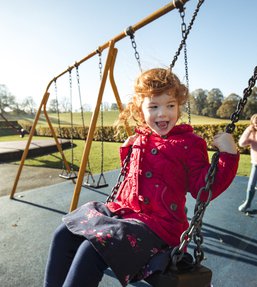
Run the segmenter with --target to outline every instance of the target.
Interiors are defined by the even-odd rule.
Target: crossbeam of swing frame
[[[96,104],[91,120],[89,128],[88,135],[84,148],[81,163],[78,174],[70,207],[70,211],[74,210],[77,206],[81,189],[87,162],[90,150],[98,116],[105,86],[108,74],[109,74],[109,78],[119,110],[123,111],[122,103],[119,96],[113,74],[115,60],[118,50],[114,47],[115,43],[121,40],[127,36],[126,31],[124,31],[115,37],[102,45],[98,47],[98,49],[92,52],[73,65],[69,67],[57,76],[52,79],[48,84],[37,112],[29,134],[27,143],[23,153],[10,196],[11,200],[13,198],[17,188],[18,183],[29,149],[42,109],[46,118],[48,124],[54,138],[57,148],[61,155],[67,171],[70,171],[70,167],[65,157],[46,110],[46,106],[50,95],[49,89],[53,83],[59,78],[73,69],[104,50],[108,48],[109,49],[106,61]],[[145,26],[171,11],[178,8],[177,5],[182,5],[191,0],[174,0],[143,19],[131,27],[132,31],[135,32]],[[128,134],[131,134],[130,128],[126,124],[126,130]]]

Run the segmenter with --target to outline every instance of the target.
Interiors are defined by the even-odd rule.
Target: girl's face
[[[172,96],[164,92],[160,95],[149,97],[145,97],[142,103],[142,110],[145,121],[149,128],[156,133],[161,136],[168,134],[170,130],[174,127],[178,119],[179,113],[179,106],[177,100]]]

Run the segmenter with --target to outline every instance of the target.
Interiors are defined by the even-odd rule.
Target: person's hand
[[[237,154],[237,148],[234,140],[232,134],[231,134],[224,132],[220,132],[214,136],[213,145],[217,147],[218,148],[220,152],[226,152],[232,154]]]
[[[138,134],[134,134],[136,135],[129,136],[126,140],[122,145],[122,147],[125,147],[133,145],[135,141],[138,136]]]
[[[252,124],[247,128],[249,129],[249,133],[257,131],[255,129],[255,126]]]

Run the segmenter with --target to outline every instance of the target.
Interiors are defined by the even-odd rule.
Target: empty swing
[[[78,90],[80,106],[81,115],[82,125],[82,138],[85,142],[86,138],[86,130],[84,116],[84,112],[83,108],[81,92],[80,83],[79,65],[77,63],[75,64],[76,70],[76,74]],[[95,182],[95,180],[92,173],[89,160],[88,158],[87,165],[87,171],[86,169],[87,178],[86,180],[88,183],[90,178],[94,184]]]
[[[74,170],[74,150],[73,135],[74,131],[73,124],[73,116],[72,97],[72,79],[71,70],[73,69],[69,69],[69,76],[70,104],[70,139],[71,151],[70,170],[67,170],[65,167],[63,159],[62,162],[62,171],[59,175],[59,177],[60,177],[67,180],[72,180],[77,178],[77,175],[75,171]],[[57,108],[58,126],[61,139],[62,137],[62,130],[60,124],[60,117],[58,105],[57,103]],[[57,90],[56,81],[55,81],[56,101],[58,104],[57,94]]]
[[[100,128],[101,148],[101,160],[100,165],[101,163],[100,169],[100,173],[97,181],[96,181],[91,177],[92,181],[93,180],[90,184],[89,180],[89,176],[87,176],[86,180],[82,185],[82,186],[86,187],[101,188],[106,187],[108,186],[108,182],[107,184],[104,174],[104,136],[103,117],[103,103],[101,103],[100,120],[101,121]],[[102,55],[100,50],[98,49],[95,51],[98,53],[99,59],[99,68],[100,82],[102,79]]]

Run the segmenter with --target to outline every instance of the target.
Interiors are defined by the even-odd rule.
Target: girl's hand
[[[136,133],[135,135],[129,136],[126,140],[122,145],[122,147],[125,147],[133,145],[135,141],[138,136]]]
[[[237,148],[232,135],[228,133],[224,132],[221,132],[214,136],[214,138],[213,145],[217,147],[218,148],[220,152],[226,152],[232,154],[237,154]]]

